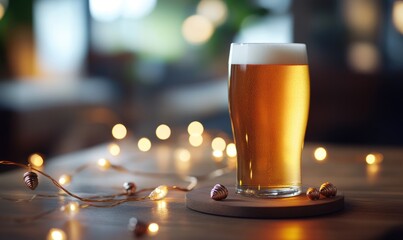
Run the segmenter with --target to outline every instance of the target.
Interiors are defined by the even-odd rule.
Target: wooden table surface
[[[155,222],[160,226],[157,235],[141,237],[156,239],[403,239],[403,148],[350,146],[339,146],[324,144],[307,143],[303,152],[303,184],[305,188],[312,186],[319,187],[322,182],[331,181],[345,195],[345,209],[341,212],[317,217],[290,219],[254,219],[223,217],[199,213],[186,208],[185,201],[185,192],[170,191],[164,200],[152,201],[128,202],[112,208],[84,208],[74,216],[70,216],[61,211],[57,210],[34,221],[22,223],[15,222],[15,218],[27,218],[54,209],[58,209],[72,199],[68,197],[37,197],[27,202],[13,201],[18,198],[28,198],[34,194],[57,194],[58,190],[50,181],[40,175],[38,188],[34,191],[27,189],[22,180],[25,170],[21,169],[0,174],[0,214],[2,223],[0,225],[0,239],[45,239],[51,228],[59,228],[65,231],[68,239],[131,239],[136,238],[127,228],[130,218],[134,217],[145,222]],[[83,164],[91,164],[88,168],[73,176],[73,182],[66,188],[77,194],[85,196],[122,192],[122,182],[134,180],[139,188],[155,187],[162,184],[186,187],[188,183],[170,175],[160,177],[150,176],[138,176],[113,170],[101,171],[96,165],[97,158],[106,157],[114,164],[133,170],[154,173],[177,173],[198,176],[209,174],[227,161],[218,164],[213,160],[208,145],[197,148],[190,147],[191,159],[187,161],[176,160],[177,143],[156,143],[149,152],[138,152],[136,142],[127,140],[121,143],[121,153],[117,156],[111,156],[106,145],[97,146],[93,148],[46,160],[44,171],[55,178],[64,173],[70,173]],[[223,175],[198,182],[197,187],[212,186],[217,183],[233,187],[235,180],[235,171]],[[370,166],[365,162],[366,155],[375,152],[383,155],[383,162]],[[314,149],[319,146],[323,146],[327,149],[328,157],[320,162],[313,158]]]

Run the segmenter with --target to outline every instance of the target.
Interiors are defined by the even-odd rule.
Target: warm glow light
[[[150,223],[148,227],[148,232],[149,230],[150,235],[155,235],[159,230],[159,225],[156,223]]]
[[[195,135],[199,135],[199,136],[203,134],[204,129],[203,125],[199,122],[198,121],[195,121],[191,122],[188,126],[187,130],[188,130],[189,135],[193,136]]]
[[[150,193],[148,197],[149,197],[150,200],[160,200],[166,197],[166,196],[168,192],[168,187],[165,185],[160,185]]]
[[[50,228],[47,238],[47,240],[63,240],[67,239],[66,234],[63,230],[56,228],[52,228],[51,230]]]
[[[110,161],[104,158],[100,158],[99,160],[98,158],[97,164],[101,169],[106,170],[110,168],[111,166],[111,165]]]
[[[73,216],[79,212],[80,208],[80,206],[78,202],[72,201],[65,205],[60,208],[61,211],[66,213],[72,216]]]
[[[30,164],[34,167],[41,167],[43,165],[44,161],[41,155],[40,155],[36,153],[33,154],[29,156],[29,160],[28,160]]]
[[[383,155],[379,153],[371,153],[366,156],[366,163],[369,165],[381,163],[383,160]]]
[[[211,145],[212,149],[215,151],[217,150],[223,152],[226,148],[226,143],[224,139],[220,137],[217,137],[213,139]]]
[[[191,156],[190,152],[189,151],[189,150],[182,148],[175,150],[174,156],[175,154],[175,159],[177,159],[183,162],[188,162],[190,160]]]
[[[219,159],[223,157],[223,152],[219,150],[214,150],[212,153],[212,154],[214,157]]]
[[[192,146],[197,147],[201,146],[203,142],[203,136],[201,135],[190,135],[189,138],[189,142]]]
[[[199,15],[194,15],[189,17],[183,22],[182,29],[182,33],[185,40],[192,44],[200,44],[204,43],[208,41],[212,35],[214,31],[214,26],[211,21],[207,18],[203,16]]]
[[[164,124],[162,124],[158,126],[156,130],[156,135],[159,139],[164,140],[168,139],[169,138],[171,134],[171,130],[170,127]]]
[[[379,68],[380,60],[380,55],[378,50],[374,44],[363,42],[358,42],[351,45],[348,50],[348,61],[351,67],[358,72],[369,73],[373,72]]]
[[[321,147],[317,147],[319,148],[316,148],[314,152],[314,156],[317,161],[321,161],[325,160],[327,156],[327,152],[325,148]]]
[[[226,153],[228,157],[236,157],[237,155],[236,145],[233,143],[229,143],[226,148]]]
[[[0,21],[2,19],[5,13],[5,9],[4,5],[0,3]]]
[[[351,0],[347,1],[343,1],[344,7],[344,13],[347,24],[355,33],[363,34],[368,35],[374,33],[378,24],[380,20],[379,18],[380,12],[379,10],[380,6],[378,6],[377,1],[355,0]]]
[[[119,155],[121,150],[119,145],[115,143],[112,143],[108,145],[108,149],[109,153],[113,156],[117,156]]]
[[[221,25],[227,19],[228,11],[227,7],[224,1],[220,0],[204,0],[200,1],[197,7],[197,12],[198,14],[206,17],[213,22],[215,26]]]
[[[399,33],[403,34],[403,1],[395,1],[393,7],[392,17],[393,23],[398,32],[401,32]]]
[[[125,138],[127,134],[127,130],[125,126],[122,124],[116,124],[112,129],[112,133],[113,137],[117,139],[121,139]]]
[[[138,143],[138,147],[140,151],[146,152],[150,150],[152,145],[150,140],[148,138],[142,137],[144,138],[139,139]]]
[[[71,176],[67,174],[62,174],[64,175],[61,175],[58,181],[60,185],[61,184],[63,186],[64,186],[68,185],[71,181]]]

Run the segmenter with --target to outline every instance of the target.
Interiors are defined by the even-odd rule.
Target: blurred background
[[[402,145],[403,138],[403,1],[385,0],[308,0],[304,1],[282,0],[169,0],[0,0],[0,159],[23,161],[34,151],[50,156],[76,150],[112,140],[110,130],[116,123],[124,123],[130,130],[132,135],[152,135],[156,126],[161,123],[180,128],[195,120],[202,122],[207,129],[218,129],[231,135],[231,130],[227,107],[227,61],[230,42],[299,42],[307,44],[311,78],[311,106],[306,138],[308,142],[325,142],[345,144]]]

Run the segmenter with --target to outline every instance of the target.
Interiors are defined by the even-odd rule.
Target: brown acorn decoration
[[[312,187],[308,188],[308,189],[306,193],[306,196],[311,200],[318,200],[320,197],[320,192],[317,188],[313,188]]]
[[[133,233],[136,237],[140,237],[147,233],[148,231],[148,224],[142,221],[139,221],[136,217],[135,219],[134,217],[129,220],[128,229],[128,230],[133,232]]]
[[[326,182],[321,185],[319,190],[320,194],[327,198],[333,197],[336,196],[337,192],[337,188],[331,183],[330,182]]]
[[[136,191],[137,187],[136,187],[135,183],[131,182],[125,182],[123,185],[123,187],[125,190],[128,196],[129,195],[133,195]]]
[[[225,199],[228,195],[228,191],[226,187],[220,184],[216,184],[212,189],[210,193],[210,197],[214,200],[219,201]]]
[[[24,181],[27,187],[33,190],[38,186],[38,177],[36,173],[31,171],[27,171],[23,176]]]

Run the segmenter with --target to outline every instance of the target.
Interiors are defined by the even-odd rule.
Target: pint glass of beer
[[[236,192],[243,195],[266,198],[272,198],[289,197],[299,195],[301,191],[301,156],[308,116],[310,91],[309,75],[306,48],[305,44],[298,44],[294,43],[284,44],[254,43],[233,43],[230,50],[229,61],[229,108],[234,139],[237,151],[237,179]]]

